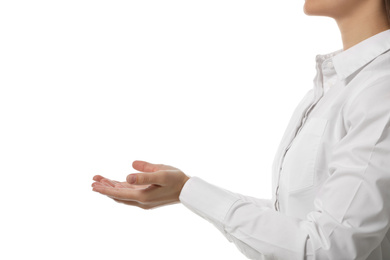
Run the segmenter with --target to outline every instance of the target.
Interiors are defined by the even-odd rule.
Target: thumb
[[[126,181],[131,184],[140,185],[142,185],[155,184],[159,185],[163,184],[161,182],[160,174],[156,173],[137,173],[135,174],[131,174],[127,176]]]
[[[143,172],[155,172],[161,170],[177,170],[177,168],[168,165],[160,164],[153,164],[145,161],[135,160],[134,162],[133,160],[132,166],[134,169]]]

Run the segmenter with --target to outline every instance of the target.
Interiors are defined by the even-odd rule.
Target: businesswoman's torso
[[[325,55],[317,55],[316,60],[317,74],[314,80],[314,87],[306,95],[295,110],[276,154],[273,166],[273,204],[275,209],[289,216],[327,223],[321,231],[326,238],[342,234],[346,240],[364,236],[364,239],[377,239],[378,247],[373,251],[368,248],[367,259],[390,259],[389,227],[390,209],[390,83],[390,29],[368,39],[345,51],[338,51]],[[341,237],[333,241],[343,241]],[[329,240],[329,248],[334,247]],[[355,246],[365,247],[364,243]],[[339,244],[336,248],[343,248]],[[317,216],[316,212],[322,213]]]

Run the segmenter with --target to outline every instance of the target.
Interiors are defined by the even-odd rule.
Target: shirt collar
[[[323,56],[332,57],[333,65],[340,79],[342,80],[348,77],[360,68],[364,66],[368,63],[373,60],[380,55],[390,49],[390,29],[373,36],[363,41],[344,51],[340,50]]]

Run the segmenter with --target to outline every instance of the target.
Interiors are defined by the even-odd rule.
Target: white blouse
[[[368,259],[373,260],[390,259],[390,138],[390,29],[375,35],[344,51],[340,50],[326,55],[316,55],[317,74],[314,80],[314,87],[305,96],[296,109],[282,139],[273,164],[273,200],[263,200],[237,194],[210,184],[197,177],[191,177],[184,187],[180,195],[181,202],[187,207],[213,224],[250,259],[338,259]]]

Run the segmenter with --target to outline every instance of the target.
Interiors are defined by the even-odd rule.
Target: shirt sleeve
[[[256,200],[223,189],[208,183],[197,177],[192,177],[184,186],[180,196],[181,203],[213,224],[250,259],[366,259],[374,249],[380,245],[389,228],[390,208],[390,128],[390,80],[378,79],[373,86],[367,88],[354,98],[344,109],[344,120],[347,134],[334,145],[328,170],[329,176],[316,196],[314,202],[315,210],[309,213],[304,220],[285,215],[273,209],[269,200]]]

